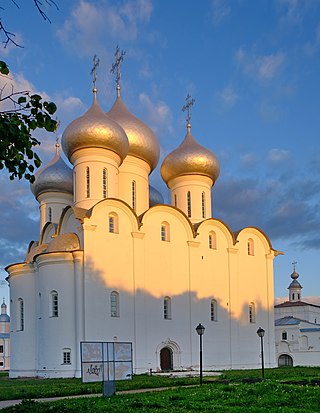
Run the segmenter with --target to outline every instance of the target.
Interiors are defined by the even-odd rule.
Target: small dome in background
[[[209,150],[197,143],[190,131],[190,125],[188,125],[187,135],[179,147],[169,154],[164,160],[161,166],[160,173],[167,186],[169,181],[179,176],[190,175],[202,175],[207,176],[212,179],[213,183],[214,184],[219,175],[220,169],[219,162],[216,156]]]
[[[128,154],[146,161],[150,166],[152,171],[155,168],[158,162],[160,154],[160,145],[154,133],[149,127],[130,112],[125,105],[119,93],[117,98],[113,106],[107,114],[124,129],[127,135],[129,143],[129,147]]]
[[[60,146],[58,142],[56,144],[56,153],[54,158],[45,166],[37,171],[35,175],[35,181],[31,185],[31,189],[36,198],[43,192],[54,192],[73,193],[73,182],[72,171],[70,167],[64,162],[60,155]]]
[[[3,302],[1,306],[0,322],[2,322],[9,323],[10,321],[10,317],[7,313],[7,304],[6,306],[4,299]]]
[[[149,206],[151,207],[158,204],[164,204],[164,200],[163,196],[157,189],[150,185],[149,186]]]
[[[105,113],[102,110],[96,99],[96,91],[94,88],[94,100],[90,109],[82,116],[76,119],[68,125],[63,134],[62,139],[62,148],[69,160],[71,160],[72,154],[79,149],[90,148],[103,148],[108,149],[118,154],[122,162],[128,152],[129,145],[127,135],[121,126],[113,120]]]

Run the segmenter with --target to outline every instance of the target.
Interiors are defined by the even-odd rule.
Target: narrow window
[[[136,181],[132,181],[132,208],[135,212],[136,210]]]
[[[119,293],[115,291],[112,291],[110,295],[111,316],[112,317],[119,317],[120,314],[119,309]]]
[[[287,333],[288,332],[284,331],[282,333],[282,340],[287,340]]]
[[[90,171],[89,167],[86,167],[86,197],[89,198],[90,196]]]
[[[0,345],[0,353],[4,353],[4,349],[3,345]]]
[[[295,297],[295,293],[292,293],[292,298],[294,301]]]
[[[187,211],[188,217],[191,217],[191,193],[189,190],[187,193]]]
[[[103,198],[107,198],[107,170],[105,167],[103,170]]]
[[[167,222],[163,222],[161,225],[161,240],[164,241],[169,241],[170,239],[170,235],[169,230],[170,228],[168,223]]]
[[[76,173],[74,170],[73,175],[73,200],[75,203],[76,199]]]
[[[108,218],[109,232],[112,233],[118,233],[118,215],[113,212],[109,214]]]
[[[164,319],[169,319],[170,321],[172,317],[171,314],[171,298],[167,296],[164,299],[163,303]]]
[[[217,321],[217,301],[214,299],[212,299],[211,302],[211,306],[210,310],[211,314],[211,321]]]
[[[300,294],[298,292],[297,297],[298,295],[298,300],[300,300]]]
[[[254,254],[254,243],[253,239],[249,238],[251,239],[248,239],[247,247],[248,249],[248,255],[249,255],[253,256]]]
[[[57,291],[52,291],[51,294],[51,317],[58,317],[58,295]]]
[[[252,301],[249,305],[249,323],[255,323],[255,305]]]
[[[19,298],[18,301],[18,330],[23,331],[24,329],[24,302],[22,298]]]
[[[174,198],[174,206],[177,207],[177,196],[175,193]]]
[[[51,222],[52,222],[52,209],[50,206],[48,209],[48,221]]]
[[[69,364],[70,366],[71,362],[71,349],[67,348],[64,348],[63,351],[63,364]]]
[[[202,218],[205,218],[206,217],[205,198],[205,192],[202,192]]]
[[[216,241],[216,233],[213,231],[212,230],[209,234],[208,242],[210,250],[211,249],[215,249],[217,248]]]

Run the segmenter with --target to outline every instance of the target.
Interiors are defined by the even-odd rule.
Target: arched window
[[[109,232],[112,233],[118,233],[119,228],[118,227],[118,215],[115,213],[113,212],[109,214],[108,218]]]
[[[291,356],[286,354],[283,354],[279,356],[278,362],[278,366],[293,366],[293,360]]]
[[[76,171],[73,171],[73,200],[75,203],[76,197]]]
[[[214,299],[212,299],[210,305],[210,315],[211,321],[217,321],[217,301]]]
[[[174,198],[174,206],[177,207],[177,196],[175,193]]]
[[[51,222],[52,222],[52,209],[50,206],[48,209],[48,221]]]
[[[161,240],[164,241],[170,241],[170,227],[168,223],[166,222],[162,222],[161,227]]]
[[[188,217],[191,217],[191,193],[189,190],[187,193],[187,213]]]
[[[59,313],[58,302],[58,295],[57,291],[53,290],[50,294],[51,294],[51,317],[58,317]]]
[[[19,298],[18,301],[18,305],[17,312],[18,318],[17,316],[18,323],[17,330],[22,331],[24,331],[24,302],[22,298]]]
[[[136,181],[132,181],[132,208],[135,212],[136,210]]]
[[[102,182],[103,180],[103,198],[107,198],[107,170],[105,167],[103,170]]]
[[[206,216],[206,209],[205,196],[205,192],[202,192],[202,218],[205,218]]]
[[[116,291],[112,291],[110,295],[110,303],[111,313],[111,317],[118,317],[120,316],[119,305],[119,293]]]
[[[89,198],[90,196],[90,171],[89,167],[86,167],[86,197]]]
[[[248,239],[247,247],[248,249],[248,255],[249,255],[253,256],[254,254],[254,243],[253,239],[249,238],[251,239]]]
[[[255,316],[256,318],[255,309],[255,303],[253,302],[252,301],[249,305],[249,323],[255,323]]]
[[[62,352],[62,358],[63,360],[62,359],[63,364],[71,364],[71,349],[69,348],[64,348]]]
[[[210,249],[216,249],[217,247],[216,237],[216,233],[213,231],[212,230],[209,234],[208,243]]]
[[[288,332],[284,331],[282,333],[282,340],[287,340],[287,333]]]
[[[171,311],[171,298],[167,296],[164,299],[163,303],[164,319],[167,319],[171,320],[172,316]]]

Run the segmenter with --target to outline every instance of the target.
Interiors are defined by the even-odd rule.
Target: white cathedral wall
[[[119,168],[119,199],[124,201],[133,208],[133,201],[132,182],[135,181],[135,207],[134,209],[137,215],[141,214],[149,208],[149,185],[148,176],[150,172],[150,166],[144,161],[128,154],[127,156]]]
[[[72,253],[55,252],[39,255],[36,259],[36,264],[38,268],[38,273],[36,289],[36,294],[38,303],[37,308],[37,328],[36,332],[37,360],[37,375],[44,377],[73,377],[75,372],[77,349],[79,345],[76,341],[75,332],[76,316],[75,312],[74,273],[73,257]],[[52,295],[53,290],[58,293],[58,316],[53,316],[52,309]],[[71,365],[67,364],[63,364],[63,349],[71,349]]]
[[[35,363],[37,350],[36,345],[36,311],[35,280],[36,276],[33,264],[17,264],[9,267],[10,297],[10,311],[11,330],[10,334],[11,346],[11,354],[10,377],[13,378],[21,376],[36,376],[36,367]],[[18,302],[19,298],[23,299],[24,307],[24,329],[20,330],[20,315]]]
[[[299,319],[306,320],[312,323],[319,323],[320,325],[320,308],[304,305],[306,306],[295,306],[289,307],[275,308],[275,319],[283,318],[284,317],[291,316],[299,318]]]
[[[71,161],[74,166],[74,206],[89,209],[103,198],[103,169],[107,168],[107,197],[116,198],[118,197],[118,167],[121,162],[119,156],[110,150],[99,148],[87,148],[78,150],[72,154]],[[90,196],[87,198],[87,185],[86,168],[89,167],[90,173]]]
[[[187,194],[190,190],[191,202],[191,215],[189,218],[193,224],[199,222],[211,217],[211,197],[212,179],[208,177],[200,175],[189,175],[175,178],[168,183],[169,187],[171,190],[171,204],[175,206],[175,198],[177,202],[176,206],[184,212],[188,217],[188,209]],[[202,193],[204,193],[205,199],[205,203],[204,207],[205,211],[205,217],[203,217],[202,210]]]

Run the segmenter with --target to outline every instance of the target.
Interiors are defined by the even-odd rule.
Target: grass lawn
[[[206,378],[203,386],[182,387],[185,385],[198,383],[198,379],[185,378],[181,379],[176,379],[143,375],[134,377],[133,381],[118,382],[116,387],[118,391],[131,388],[146,388],[172,386],[177,388],[158,392],[154,392],[131,394],[118,394],[110,398],[98,397],[63,400],[47,403],[34,402],[29,400],[24,400],[22,404],[2,410],[4,412],[56,412],[86,412],[90,413],[105,412],[127,413],[136,412],[210,412],[283,413],[307,413],[320,412],[320,386],[313,384],[320,381],[320,368],[294,368],[267,369],[265,382],[245,383],[243,379],[259,377],[261,372],[257,370],[233,371],[224,371],[221,377],[215,377],[210,381]],[[101,383],[83,384],[78,379],[9,379],[5,376],[0,376],[0,397],[5,398],[21,398],[22,393],[26,398],[68,394],[87,394],[101,391]],[[14,393],[16,397],[7,397]]]

